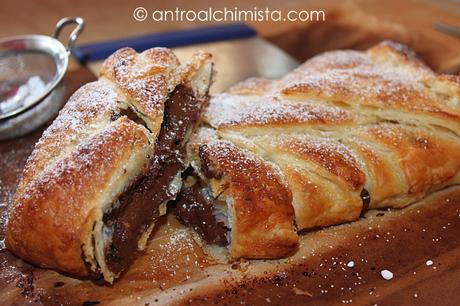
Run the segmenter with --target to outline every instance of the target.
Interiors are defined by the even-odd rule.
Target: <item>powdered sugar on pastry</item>
[[[460,99],[460,77],[435,74],[406,47],[392,42],[383,42],[363,52],[348,50],[327,52],[316,56],[279,80],[252,78],[235,85],[225,93],[213,96],[205,115],[205,126],[215,129],[215,137],[228,141],[255,154],[274,166],[291,191],[296,223],[299,230],[354,220],[368,207],[403,207],[423,198],[426,194],[452,184],[460,183]],[[246,163],[237,159],[233,163]]]

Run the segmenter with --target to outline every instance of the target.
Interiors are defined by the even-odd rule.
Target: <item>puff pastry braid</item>
[[[195,228],[205,241],[229,246],[231,257],[270,258],[286,256],[295,251],[298,238],[296,231],[356,220],[366,208],[403,207],[420,199],[429,193],[460,181],[460,80],[458,76],[436,74],[418,59],[407,47],[391,42],[384,42],[364,52],[350,51],[329,52],[314,57],[283,78],[275,81],[253,78],[236,85],[225,93],[212,97],[202,125],[187,149],[196,176],[186,180],[175,212],[182,222]],[[189,216],[199,210],[204,211],[211,217],[206,228]],[[210,227],[219,229],[220,237],[209,237]]]
[[[166,202],[174,198],[181,187],[181,173],[188,165],[185,155],[185,145],[200,116],[203,107],[208,99],[208,91],[212,76],[212,64],[208,53],[196,53],[190,61],[181,65],[175,55],[169,49],[155,48],[138,54],[129,47],[116,52],[105,61],[100,72],[99,80],[81,87],[70,99],[53,123],[43,134],[28,160],[20,183],[15,194],[6,234],[6,244],[10,251],[35,264],[81,276],[91,275],[111,283],[130,263],[136,250],[144,248],[157,218],[166,212]]]

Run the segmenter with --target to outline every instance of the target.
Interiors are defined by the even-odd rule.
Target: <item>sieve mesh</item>
[[[1,54],[0,59],[0,114],[7,114],[25,106],[31,105],[46,92],[49,91],[53,81],[56,77],[57,67],[54,58],[49,54],[44,52],[33,50],[25,50],[20,52],[6,52]]]

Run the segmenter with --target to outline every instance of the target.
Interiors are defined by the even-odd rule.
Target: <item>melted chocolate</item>
[[[213,214],[213,205],[211,197],[208,197],[204,195],[205,190],[197,183],[191,186],[183,188],[178,197],[174,212],[178,220],[183,224],[192,228],[209,244],[215,244],[223,246],[228,244],[226,234],[228,230],[222,222],[218,222]]]
[[[361,213],[361,217],[364,216],[365,212],[368,210],[371,200],[369,192],[364,188],[363,188],[360,194],[361,200],[362,198],[363,205]]]
[[[222,174],[212,167],[211,162],[208,157],[204,150],[204,146],[200,145],[198,149],[198,151],[201,163],[201,170],[206,177],[212,179],[221,179],[222,175]]]
[[[161,204],[174,198],[176,194],[170,187],[174,177],[186,169],[185,156],[185,137],[195,125],[199,118],[204,102],[196,99],[191,89],[180,85],[171,93],[170,97],[165,103],[164,120],[155,147],[155,155],[145,174],[136,180],[118,199],[119,203],[118,207],[104,215],[104,224],[112,233],[110,244],[105,245],[105,252],[106,264],[113,273],[120,273],[134,258],[140,237],[159,217],[159,208]]]

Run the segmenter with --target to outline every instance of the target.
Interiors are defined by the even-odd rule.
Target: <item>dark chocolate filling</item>
[[[203,239],[206,243],[224,246],[228,244],[226,235],[228,230],[224,223],[218,221],[213,213],[213,205],[221,205],[216,203],[217,200],[206,194],[207,190],[198,183],[191,186],[182,188],[181,192],[178,196],[174,212],[178,220],[183,224],[194,229]]]
[[[363,214],[368,210],[370,203],[371,200],[369,192],[364,188],[363,188],[360,194],[360,196],[362,200],[363,205],[361,213],[361,217],[365,215]]]
[[[125,269],[134,258],[140,237],[159,217],[159,208],[161,204],[172,199],[176,196],[175,191],[171,190],[170,186],[175,177],[187,167],[185,160],[185,139],[196,124],[198,120],[205,101],[198,101],[190,88],[180,85],[170,94],[169,99],[165,102],[164,119],[155,147],[155,154],[146,172],[135,181],[119,198],[117,207],[103,215],[104,229],[110,233],[104,249],[105,259],[108,269],[114,273],[118,273]]]

